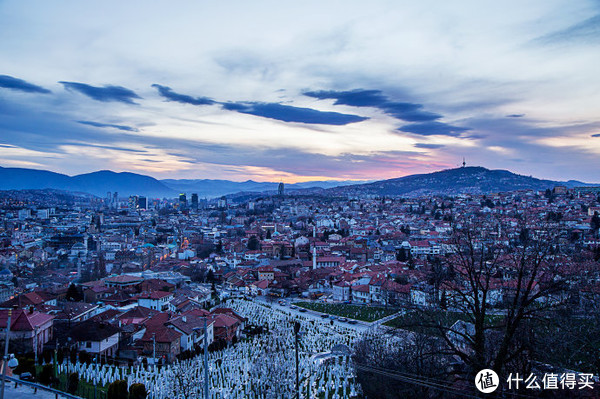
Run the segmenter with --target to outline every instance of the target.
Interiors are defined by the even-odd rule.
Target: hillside
[[[98,196],[105,196],[108,191],[118,191],[120,195],[126,196],[130,195],[167,196],[173,196],[177,194],[157,180],[151,177],[127,172],[119,173],[108,171],[101,171],[78,175],[71,177],[66,175],[48,171],[22,168],[6,168],[0,167],[0,190],[48,189],[64,190],[74,192],[84,192]]]
[[[420,174],[385,180],[364,184],[329,189],[324,191],[332,195],[397,195],[410,197],[435,194],[444,194],[453,195],[463,193],[480,194],[519,190],[523,189],[544,190],[559,185],[570,187],[585,185],[585,183],[574,181],[563,182],[539,179],[529,176],[520,175],[504,170],[491,170],[481,167],[465,167],[440,171],[427,174]]]

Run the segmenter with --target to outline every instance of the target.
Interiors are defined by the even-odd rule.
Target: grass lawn
[[[397,317],[383,324],[387,326],[432,335],[440,334],[438,328],[427,326],[439,324],[445,327],[449,327],[459,320],[470,322],[469,317],[463,313],[438,310],[424,310],[420,311],[413,311]],[[497,323],[501,321],[502,316],[490,315],[486,317],[489,323]]]
[[[364,305],[341,304],[310,302],[296,302],[294,305],[319,312],[368,322],[372,322],[398,312],[396,309],[388,309],[375,307],[371,307]]]

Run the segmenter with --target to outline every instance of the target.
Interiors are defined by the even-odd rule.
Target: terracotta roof
[[[138,297],[140,299],[153,299],[153,300],[157,299],[161,299],[169,296],[173,296],[173,293],[169,292],[161,291],[151,291],[153,292],[140,294]]]
[[[147,328],[145,333],[141,340],[143,342],[151,342],[154,340],[161,343],[172,343],[179,340],[183,334],[171,328],[169,328],[163,325],[155,325]]]
[[[55,318],[53,316],[35,311],[32,313],[25,311],[22,309],[12,310],[11,321],[11,331],[33,331],[35,327],[39,327]],[[5,309],[0,310],[0,328],[4,329],[6,328],[9,310]]]

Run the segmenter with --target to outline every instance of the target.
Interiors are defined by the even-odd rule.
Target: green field
[[[374,307],[370,307],[365,305],[339,304],[311,302],[296,302],[294,305],[311,310],[336,316],[359,320],[367,322],[372,322],[393,314],[397,312],[397,309],[390,309]]]
[[[431,325],[440,325],[447,328],[452,326],[456,321],[461,320],[470,322],[469,317],[463,313],[438,310],[422,310],[420,311],[412,311],[384,323],[387,326],[432,335],[437,335],[440,331]],[[501,322],[502,316],[490,315],[485,318],[489,324]]]
[[[385,326],[393,327],[431,335],[435,335],[440,332],[436,328],[429,327],[426,325],[438,323],[445,327],[450,327],[458,320],[468,321],[468,317],[461,313],[455,312],[431,311],[425,310],[423,311],[413,311],[397,317],[384,323]]]

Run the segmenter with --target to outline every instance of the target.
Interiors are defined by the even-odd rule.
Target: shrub
[[[68,375],[68,382],[67,391],[72,394],[76,393],[78,387],[79,381],[79,376],[77,372],[74,372]]]
[[[46,364],[42,367],[42,371],[40,372],[39,379],[40,383],[44,384],[45,385],[50,385],[52,382],[54,378],[54,366],[51,364]]]
[[[19,365],[13,370],[13,374],[21,374],[26,372],[30,372],[34,377],[36,374],[34,359],[33,359],[29,357],[19,357],[18,360],[19,361]]]
[[[147,392],[144,384],[139,383],[135,383],[130,386],[129,393],[129,399],[146,399],[147,395]]]
[[[110,384],[108,388],[107,399],[128,399],[128,391],[127,382],[124,380],[117,380]]]

